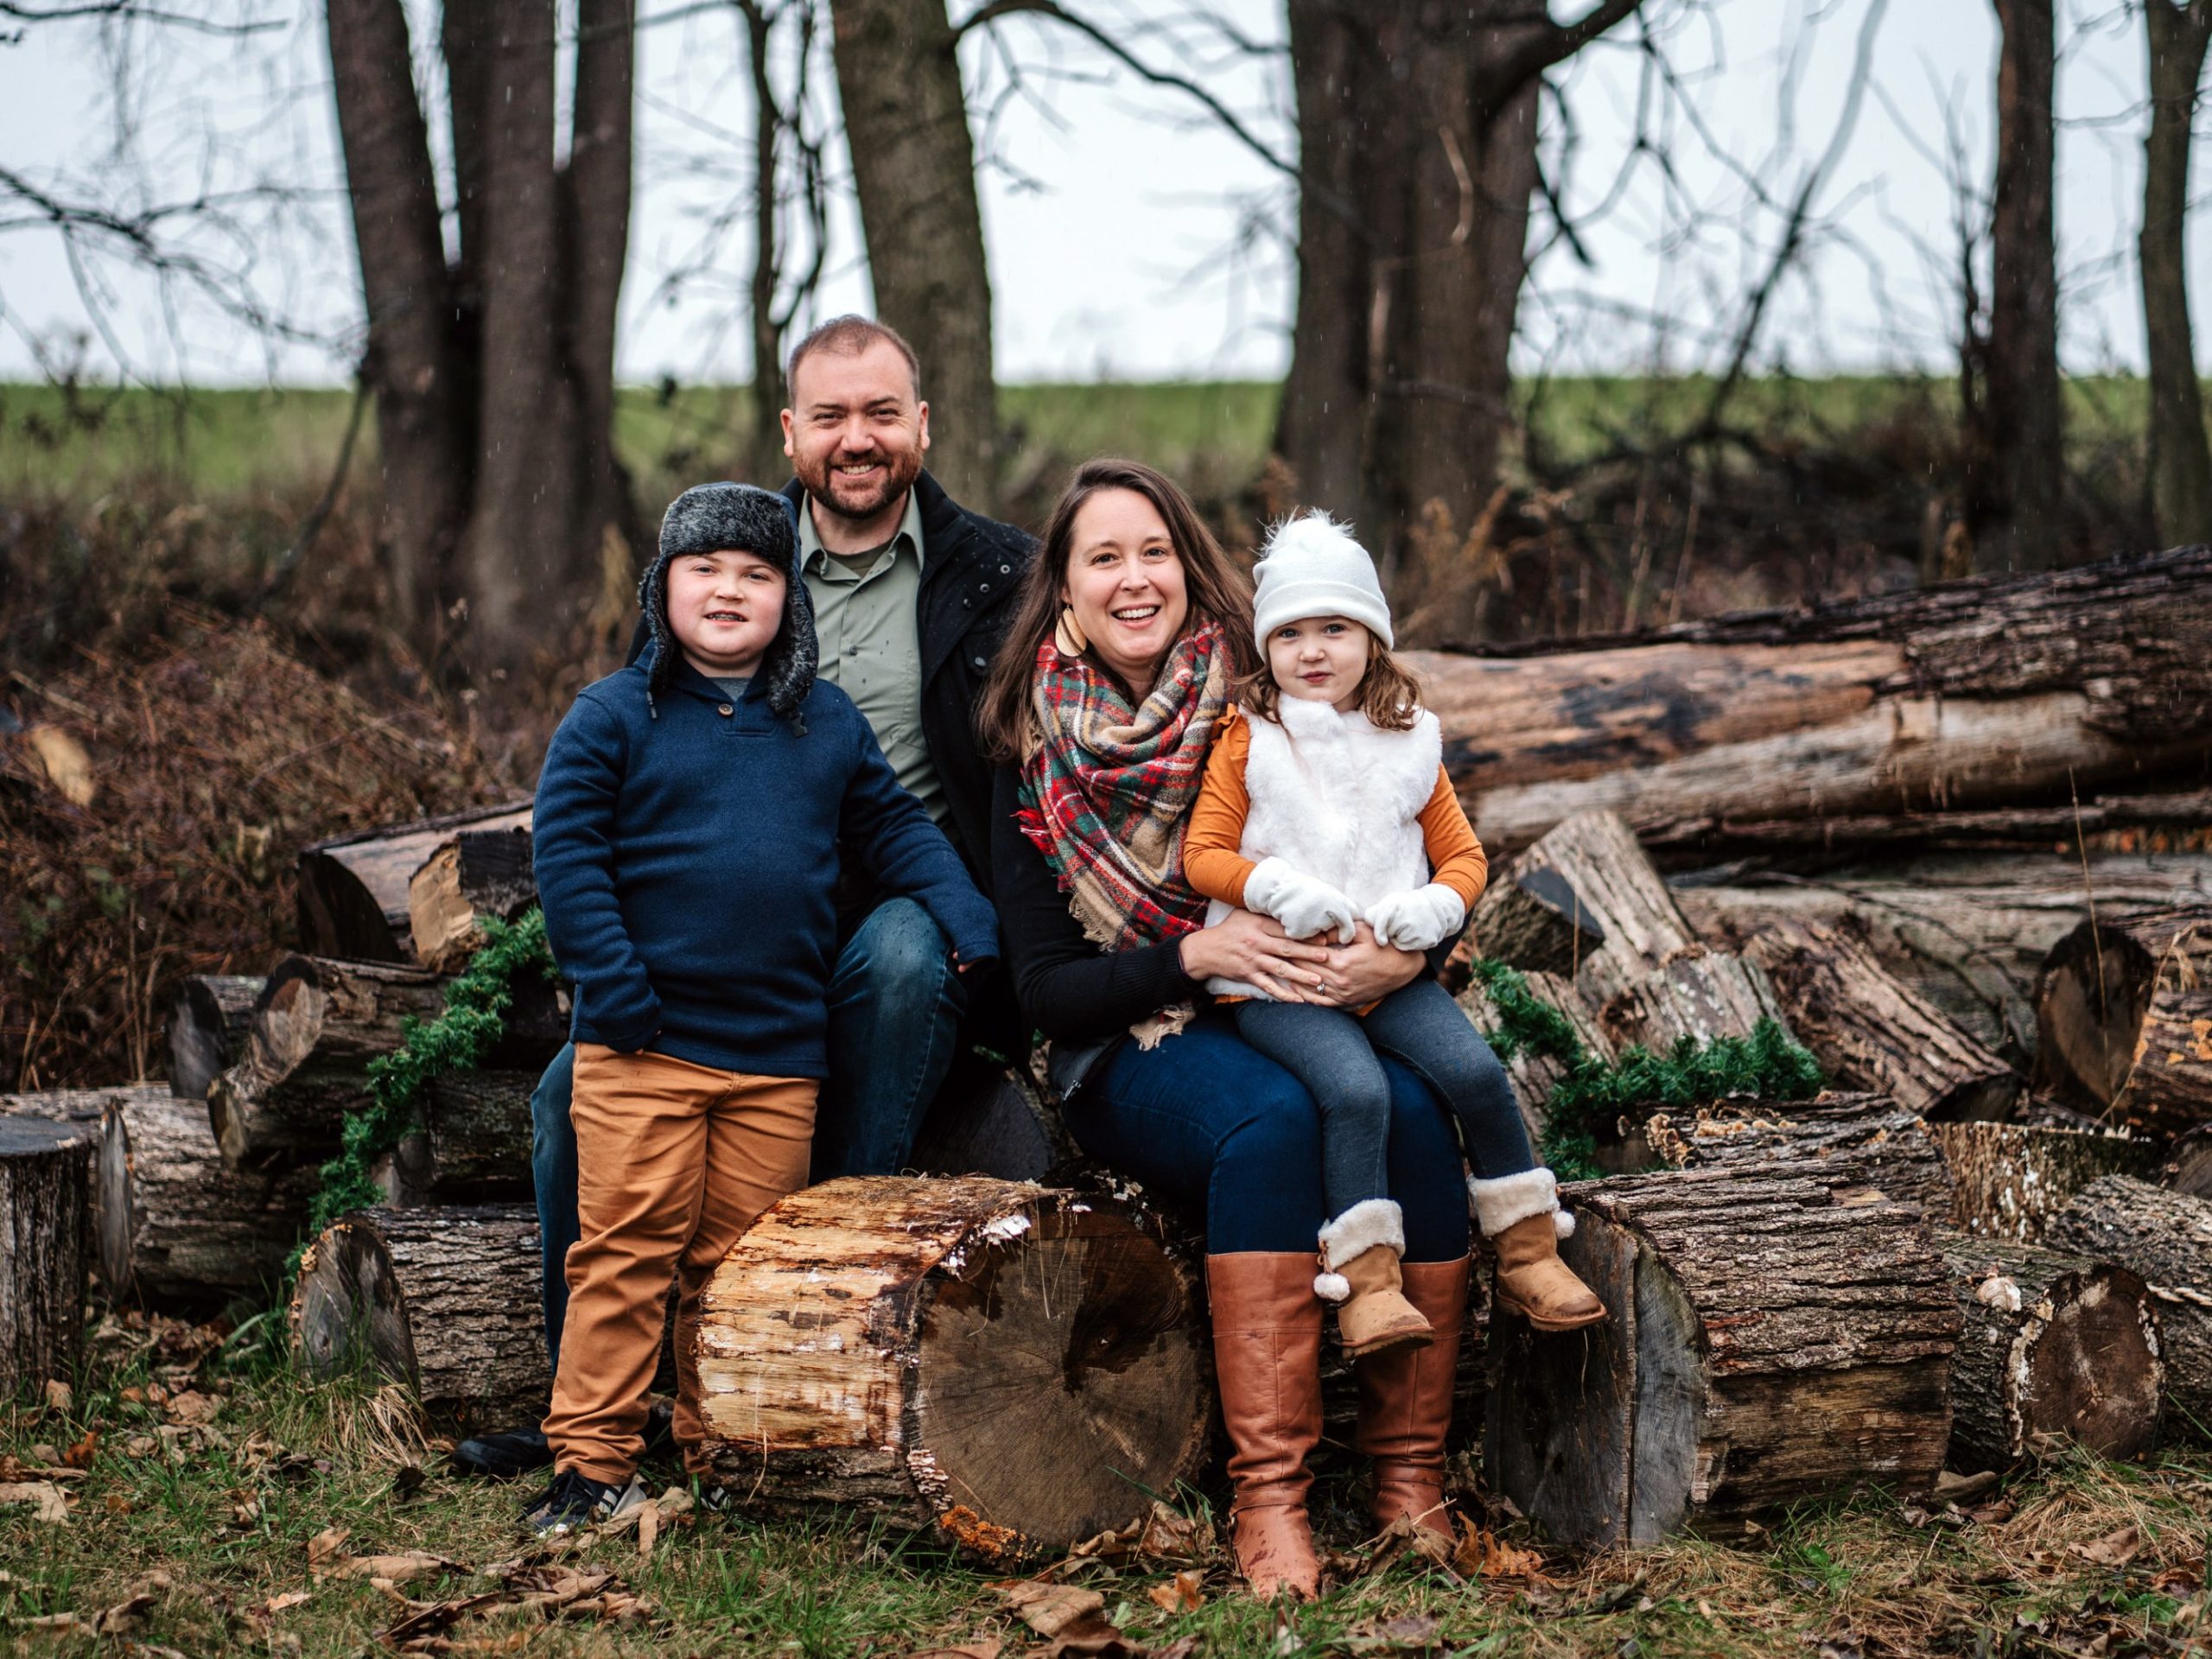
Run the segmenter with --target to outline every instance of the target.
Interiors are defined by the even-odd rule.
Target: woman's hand
[[[1242,909],[1231,912],[1220,923],[1183,937],[1178,950],[1185,973],[1195,980],[1224,977],[1255,987],[1273,1000],[1289,1002],[1319,1001],[1327,995],[1323,976],[1332,953],[1323,945],[1291,939],[1277,922]]]
[[[1308,992],[1302,1000],[1344,1007],[1362,1007],[1378,1001],[1415,980],[1427,967],[1423,954],[1400,950],[1377,940],[1372,929],[1363,921],[1354,941],[1349,944],[1331,946],[1325,950],[1326,963],[1319,971],[1320,986]]]

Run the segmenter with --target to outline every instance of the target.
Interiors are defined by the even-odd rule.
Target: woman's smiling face
[[[1126,683],[1139,701],[1149,691],[1159,662],[1182,632],[1190,611],[1184,569],[1162,516],[1147,499],[1132,489],[1107,488],[1090,495],[1076,512],[1060,596],[1102,663]]]

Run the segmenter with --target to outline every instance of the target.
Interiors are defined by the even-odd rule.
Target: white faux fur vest
[[[1244,779],[1250,803],[1238,851],[1249,860],[1279,856],[1299,872],[1338,887],[1363,911],[1383,898],[1424,885],[1430,874],[1419,814],[1433,792],[1441,763],[1440,724],[1431,712],[1421,710],[1412,728],[1402,732],[1379,730],[1361,712],[1341,715],[1327,704],[1282,696],[1277,701],[1283,723],[1247,716],[1251,740]],[[1258,996],[1262,993],[1238,982],[1215,978],[1208,987],[1218,995]],[[1218,923],[1233,908],[1217,899],[1211,904],[1205,925]]]

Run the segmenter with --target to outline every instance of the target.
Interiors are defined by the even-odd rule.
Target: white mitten
[[[1291,938],[1305,939],[1326,931],[1335,931],[1338,943],[1350,943],[1356,936],[1359,911],[1348,896],[1332,886],[1300,874],[1278,856],[1262,859],[1248,878],[1244,891],[1244,907],[1277,920]]]
[[[1387,896],[1369,909],[1366,918],[1379,940],[1406,951],[1426,951],[1458,931],[1465,918],[1465,906],[1455,890],[1439,882]]]

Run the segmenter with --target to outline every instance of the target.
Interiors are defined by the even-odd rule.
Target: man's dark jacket
[[[921,724],[930,759],[942,783],[948,810],[947,833],[979,887],[989,894],[992,772],[976,740],[973,719],[990,662],[1009,617],[1008,604],[1036,549],[1025,531],[962,508],[925,469],[914,485],[922,525],[923,569],[918,599],[917,634],[922,658]],[[795,478],[782,491],[799,512],[808,511],[804,487]],[[634,663],[648,640],[642,621],[629,657]]]

